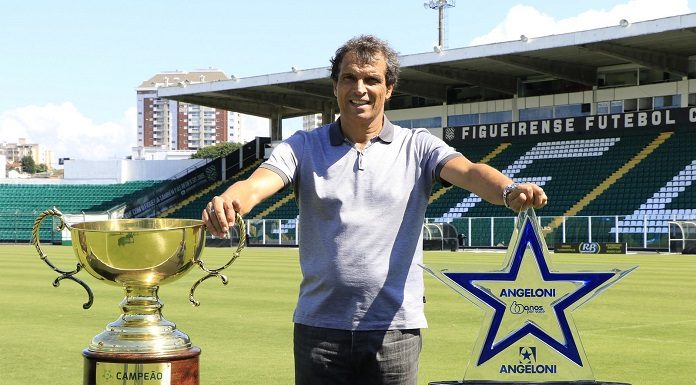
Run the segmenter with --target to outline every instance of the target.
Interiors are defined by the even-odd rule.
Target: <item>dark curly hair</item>
[[[349,40],[336,51],[335,55],[331,60],[331,78],[337,82],[342,60],[348,52],[354,52],[357,56],[360,64],[364,64],[371,63],[380,52],[385,58],[387,67],[385,76],[387,86],[396,86],[398,79],[400,69],[400,65],[397,53],[384,41],[371,35],[360,35]]]

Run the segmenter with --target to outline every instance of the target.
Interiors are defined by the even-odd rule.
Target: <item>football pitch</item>
[[[637,270],[574,312],[573,316],[589,362],[598,380],[630,383],[636,385],[696,385],[696,256],[648,253],[616,256],[604,255],[550,254],[553,270],[581,264],[590,268],[639,266]],[[196,267],[180,280],[162,287],[159,293],[164,304],[163,315],[191,337],[193,344],[201,348],[200,367],[201,384],[293,384],[292,316],[300,280],[297,248],[247,248],[233,265],[225,271],[230,280],[227,286],[214,279],[207,280],[195,292],[202,305],[194,309],[188,302],[189,287],[204,273]],[[58,275],[40,260],[34,248],[28,245],[0,245],[0,333],[0,384],[30,384],[73,385],[82,383],[83,367],[81,352],[95,335],[120,314],[119,303],[123,297],[121,288],[96,281],[84,271],[76,275],[91,286],[95,295],[94,305],[88,310],[81,309],[88,296],[82,287],[65,279],[57,289],[50,285]],[[426,313],[430,327],[423,330],[423,346],[418,382],[461,380],[481,325],[483,311],[432,277],[426,276]],[[475,267],[500,264],[505,256],[500,252],[436,252],[426,251],[425,264],[464,264]],[[77,262],[68,246],[43,246],[50,260],[64,270],[72,270]],[[202,256],[209,268],[221,266],[229,259],[232,249],[206,248]]]

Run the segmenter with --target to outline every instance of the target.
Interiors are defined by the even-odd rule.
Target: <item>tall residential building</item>
[[[306,131],[310,131],[322,125],[322,114],[315,114],[311,115],[303,116],[303,130]]]
[[[177,71],[169,72],[162,72],[143,82],[136,90],[137,94],[138,128],[138,147],[147,148],[160,148],[164,150],[197,150],[204,147],[230,141],[241,141],[241,136],[235,131],[240,131],[239,114],[234,112],[170,100],[157,98],[157,87],[178,86],[185,86],[196,83],[225,80],[229,79],[222,71],[213,69],[188,72]]]
[[[228,142],[241,143],[245,142],[244,137],[244,133],[242,127],[242,114],[235,112],[229,112],[228,117]]]

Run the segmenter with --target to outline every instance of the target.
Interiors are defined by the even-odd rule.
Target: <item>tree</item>
[[[238,143],[225,142],[210,146],[199,149],[196,153],[191,156],[192,159],[201,159],[205,158],[212,159],[228,155],[241,147],[242,145]]]
[[[36,164],[34,160],[31,156],[27,155],[22,157],[20,162],[22,167],[22,171],[26,173],[32,174],[36,173]]]
[[[36,172],[39,173],[43,173],[48,171],[48,168],[46,164],[45,163],[41,163],[36,166]]]

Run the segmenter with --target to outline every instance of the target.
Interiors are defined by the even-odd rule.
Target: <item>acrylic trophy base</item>
[[[193,347],[184,351],[173,353],[168,355],[143,353],[116,353],[94,352],[87,349],[83,350],[84,362],[84,370],[83,385],[118,384],[135,384],[140,383],[170,385],[199,385],[199,357],[201,352],[200,348]],[[122,368],[132,368],[126,371]]]
[[[465,381],[441,381],[429,382],[429,385],[632,385],[627,383],[596,381],[544,381],[540,382],[518,381],[497,381],[475,380],[469,380]]]

